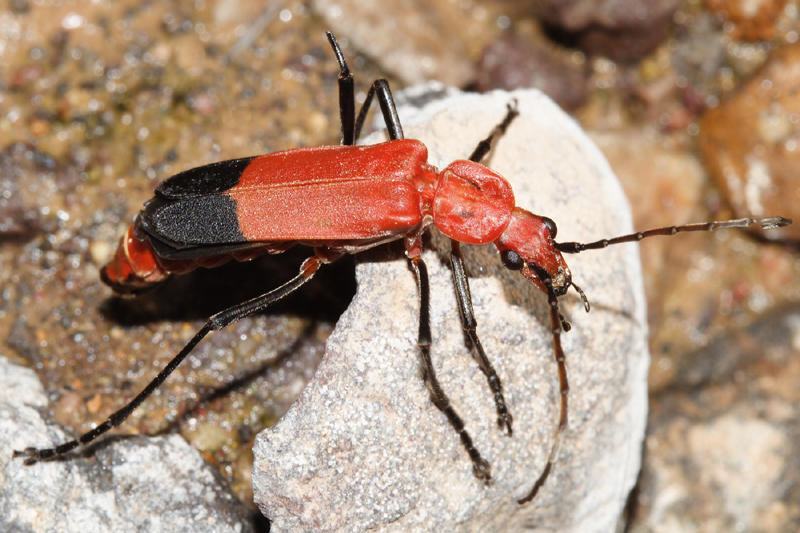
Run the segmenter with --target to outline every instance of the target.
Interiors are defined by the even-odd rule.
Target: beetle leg
[[[512,99],[507,105],[507,111],[505,116],[501,122],[496,126],[493,129],[487,137],[479,142],[477,146],[468,159],[471,161],[480,163],[484,159],[491,149],[493,142],[498,138],[503,135],[508,127],[515,118],[519,115],[517,99]]]
[[[442,412],[459,435],[461,442],[472,460],[474,473],[476,477],[488,484],[491,480],[491,467],[474,446],[472,439],[466,430],[463,421],[453,408],[448,398],[437,379],[430,355],[431,339],[429,305],[430,288],[426,266],[420,255],[410,255],[409,262],[411,267],[414,272],[418,287],[420,309],[418,338],[419,352],[421,358],[423,379],[429,392],[431,400],[436,407]]]
[[[353,145],[355,140],[354,128],[355,120],[354,78],[347,65],[346,61],[338,44],[332,32],[328,31],[326,35],[330,43],[339,65],[340,71],[338,78],[339,98],[339,107],[341,123],[342,138],[341,145]]]
[[[21,451],[14,451],[13,455],[25,457],[25,464],[29,465],[41,460],[62,455],[82,445],[86,445],[111,429],[121,424],[154,390],[160,386],[204,337],[212,331],[221,329],[243,318],[263,310],[273,303],[296,291],[313,277],[321,265],[328,261],[324,258],[312,256],[303,263],[297,276],[273,290],[212,315],[183,348],[136,397],[101,424],[73,440],[52,448],[39,449],[31,447]]]
[[[403,132],[388,82],[384,79],[378,79],[374,81],[367,94],[365,101],[360,110],[356,120],[355,115],[354,84],[353,76],[348,67],[341,50],[332,32],[328,31],[326,34],[336,57],[340,70],[338,78],[339,92],[339,104],[342,129],[342,145],[353,145],[357,141],[371,103],[376,94],[391,140],[396,140],[405,138]]]
[[[451,251],[450,258],[452,269],[453,282],[458,303],[462,324],[465,332],[470,340],[473,356],[487,379],[490,388],[494,396],[498,418],[498,426],[506,430],[508,435],[512,435],[512,416],[508,411],[502,391],[502,384],[484,350],[477,334],[477,324],[472,306],[469,285],[465,270],[459,242],[451,239]]]
[[[404,139],[404,134],[402,128],[390,88],[388,82],[384,79],[377,79],[373,83],[368,92],[364,103],[362,106],[355,124],[355,139],[357,140],[361,130],[374,95],[376,95],[387,127],[390,139],[393,140]]]
[[[524,268],[532,268],[545,287],[548,297],[550,312],[554,354],[558,369],[560,401],[560,411],[558,424],[555,430],[553,442],[550,449],[545,466],[529,493],[518,501],[518,504],[525,504],[533,499],[548,477],[557,454],[561,436],[567,426],[568,420],[568,397],[569,387],[567,377],[565,357],[561,344],[560,336],[562,329],[561,317],[557,297],[553,285],[553,280],[545,270],[533,264],[529,264]]]

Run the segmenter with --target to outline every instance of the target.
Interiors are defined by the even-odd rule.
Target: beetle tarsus
[[[513,423],[513,418],[511,414],[506,412],[499,415],[497,420],[498,426],[501,430],[505,430],[506,434],[510,437],[513,433],[512,427]]]
[[[492,481],[491,470],[491,466],[485,459],[479,458],[478,460],[473,462],[473,472],[476,477],[487,485],[491,485]]]

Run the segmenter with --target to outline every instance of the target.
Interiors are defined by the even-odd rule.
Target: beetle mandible
[[[545,465],[520,504],[533,499],[550,474],[567,421],[569,385],[560,335],[571,328],[559,311],[559,298],[574,287],[589,312],[589,301],[574,281],[562,255],[660,235],[758,225],[765,229],[792,223],[784,217],[750,218],[663,227],[588,243],[556,242],[556,222],[515,205],[513,191],[505,179],[480,163],[518,114],[514,100],[508,104],[505,116],[465,160],[454,161],[441,171],[427,163],[427,148],[418,140],[405,139],[388,83],[383,78],[372,82],[359,113],[355,113],[354,80],[333,33],[326,33],[339,66],[338,84],[342,142],[339,146],[305,148],[215,163],[182,172],[161,183],[122,237],[112,261],[101,269],[101,279],[119,293],[135,293],[153,286],[174,274],[186,273],[198,267],[214,267],[232,259],[244,261],[266,253],[280,253],[297,244],[313,247],[313,255],[304,261],[295,277],[273,290],[214,314],[172,360],[136,397],[101,424],[76,439],[52,448],[31,448],[13,452],[30,464],[69,452],[119,425],[158,387],[207,334],[260,311],[306,284],[321,267],[347,254],[354,254],[388,242],[403,239],[405,252],[417,282],[419,301],[419,352],[423,375],[431,400],[453,426],[472,462],[475,477],[487,483],[491,480],[491,467],[479,452],[436,377],[430,354],[429,286],[427,269],[422,256],[422,234],[432,225],[451,240],[450,262],[461,320],[477,361],[493,394],[499,427],[511,436],[513,420],[504,398],[502,385],[479,340],[460,244],[495,244],[505,267],[518,272],[547,295],[560,394],[558,420]],[[371,104],[376,97],[388,130],[389,142],[367,146],[355,146]]]

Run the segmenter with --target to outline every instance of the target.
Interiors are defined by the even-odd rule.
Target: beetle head
[[[588,301],[582,290],[572,282],[571,273],[561,253],[556,247],[554,241],[557,231],[556,223],[549,218],[536,215],[516,206],[512,212],[510,222],[501,235],[494,243],[500,252],[502,261],[507,268],[520,271],[521,275],[530,280],[546,293],[548,290],[544,281],[549,277],[555,297],[565,295],[570,286],[574,287],[581,297],[588,312],[589,306]]]

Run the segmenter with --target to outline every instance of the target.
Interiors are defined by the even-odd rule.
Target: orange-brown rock
[[[749,41],[766,40],[771,39],[776,33],[775,23],[780,13],[785,6],[787,0],[707,0],[707,5],[709,9],[719,14],[725,19],[731,23],[732,37]]]
[[[800,239],[800,45],[791,45],[775,51],[760,70],[734,94],[717,107],[706,112],[701,120],[700,148],[709,171],[738,216],[765,216],[778,215],[793,218],[797,223],[787,227],[765,233],[770,238],[783,238]]]

